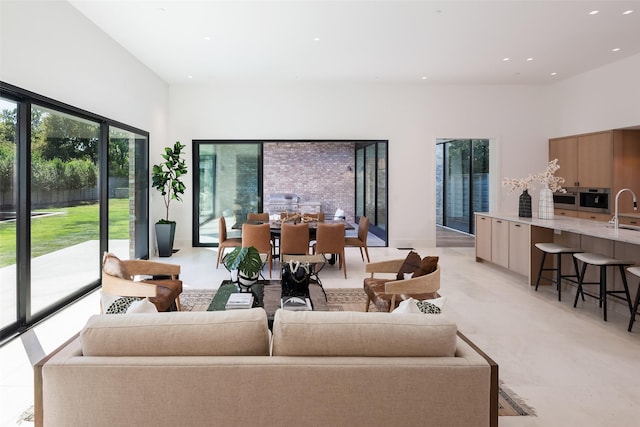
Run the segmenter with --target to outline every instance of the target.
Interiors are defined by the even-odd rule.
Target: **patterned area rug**
[[[327,297],[328,311],[365,311],[366,295],[362,289],[354,288],[339,288],[337,289],[325,289]],[[498,407],[498,412],[499,416],[535,416],[535,410],[524,403],[524,401],[515,393],[506,387],[500,382],[499,386]],[[183,311],[206,311],[210,304],[216,291],[215,289],[185,289],[180,297],[181,303]],[[379,311],[372,303],[369,311]]]

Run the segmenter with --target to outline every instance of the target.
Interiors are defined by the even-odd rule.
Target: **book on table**
[[[252,307],[254,298],[252,293],[231,293],[224,308],[228,310],[233,309],[247,309]]]
[[[308,298],[292,296],[286,296],[281,298],[281,308],[283,309],[295,311],[312,311],[312,307],[310,299]]]

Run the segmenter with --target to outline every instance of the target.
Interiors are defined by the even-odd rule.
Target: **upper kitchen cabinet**
[[[549,160],[557,159],[560,168],[558,175],[565,178],[564,187],[612,188],[613,139],[611,131],[594,133],[562,138],[554,138],[549,140]]]
[[[557,158],[560,168],[556,175],[563,177],[565,180],[564,186],[569,187],[578,187],[578,158],[577,137],[566,137],[564,138],[555,138],[549,140],[549,162]]]

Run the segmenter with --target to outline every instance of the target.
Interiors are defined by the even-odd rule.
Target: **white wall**
[[[435,245],[435,139],[445,137],[495,139],[498,150],[498,180],[503,176],[518,176],[542,170],[547,158],[543,96],[537,87],[514,86],[436,87],[417,85],[362,85],[354,84],[269,86],[249,84],[245,86],[216,86],[192,85],[172,86],[170,98],[170,133],[173,140],[180,140],[190,146],[192,139],[389,139],[389,245],[401,247],[426,247]],[[174,211],[180,222],[176,238],[189,240],[191,227],[181,225],[190,217],[192,199],[189,193],[182,204]],[[495,209],[502,209],[504,205],[513,210],[517,204],[517,195],[509,195],[498,185],[492,188],[496,196]]]
[[[168,130],[168,105],[169,89],[168,85],[65,1],[2,1],[0,3],[0,80],[19,87],[121,122],[149,132],[152,146],[166,145]],[[162,203],[157,192],[151,191],[151,217],[160,216]],[[161,159],[158,150],[151,149],[150,163],[157,162]],[[150,249],[153,253],[155,238],[151,227]]]

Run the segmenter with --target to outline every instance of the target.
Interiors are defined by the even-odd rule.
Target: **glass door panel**
[[[218,244],[218,218],[224,215],[228,228],[228,237],[239,237],[240,231],[231,229],[234,223],[245,220],[248,212],[259,212],[262,207],[260,202],[261,186],[261,145],[257,143],[219,143],[194,141],[195,159],[198,165],[198,182],[195,187],[198,192],[197,205],[197,244],[205,246],[209,245],[214,246]]]
[[[17,140],[16,136],[17,120],[17,104],[11,100],[0,98],[0,329],[17,321],[17,299],[16,218],[16,184],[17,162]]]
[[[31,172],[31,306],[33,314],[51,305],[99,279],[99,258],[100,206],[98,200],[98,159],[97,146],[100,134],[99,123],[34,105],[32,109]]]
[[[446,199],[445,208],[445,220],[448,227],[463,231],[468,232],[469,228],[469,196],[470,188],[469,183],[470,161],[470,153],[468,141],[453,141],[445,146],[446,155],[445,170],[446,181],[445,194]]]

